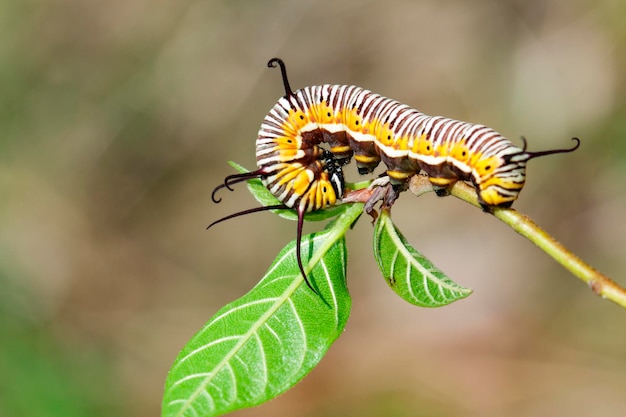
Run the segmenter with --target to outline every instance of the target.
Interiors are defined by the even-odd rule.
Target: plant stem
[[[506,224],[518,233],[529,240],[553,258],[577,277],[589,285],[594,293],[619,305],[626,309],[626,289],[621,286],[586,263],[566,248],[553,237],[541,228],[529,217],[513,209],[497,208],[493,212],[494,216]],[[451,190],[451,195],[480,208],[475,189],[462,181],[458,181]],[[414,176],[410,185],[411,191],[418,195],[434,191],[427,177]]]
[[[362,213],[364,204],[362,203],[355,203],[330,224],[326,228],[327,237],[325,238],[324,243],[310,258],[305,270],[308,274],[335,243],[338,240],[344,236],[347,231]]]

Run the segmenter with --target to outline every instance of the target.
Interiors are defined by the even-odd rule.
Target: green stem
[[[314,267],[329,250],[336,241],[343,237],[348,230],[357,219],[362,214],[364,205],[363,203],[354,203],[337,218],[332,223],[327,226],[327,231],[328,235],[324,240],[323,245],[311,256],[305,270],[308,274]]]
[[[553,258],[577,277],[589,285],[594,293],[619,305],[626,308],[626,290],[615,282],[586,263],[566,248],[553,237],[541,228],[529,217],[512,209],[506,209],[496,208],[493,213],[494,216],[509,226],[518,233],[529,240]],[[451,194],[475,206],[480,207],[474,188],[460,181],[452,188]],[[424,192],[425,185],[421,184],[415,189]]]

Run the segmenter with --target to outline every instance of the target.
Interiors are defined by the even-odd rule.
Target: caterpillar
[[[526,150],[526,140],[522,137],[523,147],[519,148],[495,130],[485,126],[438,116],[429,116],[401,103],[356,86],[340,85],[323,85],[306,87],[295,91],[291,89],[284,62],[276,57],[268,62],[268,67],[280,67],[285,94],[266,115],[261,125],[256,142],[256,158],[258,169],[249,173],[229,175],[213,190],[212,198],[217,204],[216,192],[224,187],[232,191],[231,185],[257,177],[282,204],[248,209],[222,218],[210,224],[208,228],[227,219],[259,211],[288,208],[295,209],[297,214],[297,227],[296,252],[298,265],[307,285],[316,292],[307,278],[302,264],[300,244],[305,213],[340,203],[345,191],[343,168],[354,157],[359,174],[371,174],[381,161],[386,167],[385,178],[392,185],[391,203],[406,187],[409,179],[421,171],[426,173],[438,196],[447,195],[450,188],[457,181],[466,181],[476,189],[479,203],[486,212],[498,207],[510,207],[524,187],[526,164],[529,160],[551,154],[571,152],[579,147],[580,139],[572,138],[576,143],[572,148],[532,152]]]

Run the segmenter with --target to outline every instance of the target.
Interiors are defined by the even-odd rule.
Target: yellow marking
[[[378,157],[376,156],[359,155],[355,155],[354,158],[357,162],[365,163],[365,164],[374,162],[378,161]]]
[[[399,171],[392,171],[388,170],[387,172],[388,176],[394,179],[399,180],[403,180],[407,178],[412,174],[410,173]]]
[[[275,143],[280,150],[288,148],[298,149],[299,147],[299,141],[294,137],[282,136],[274,139],[273,138],[273,143]]]
[[[286,137],[285,136],[274,139],[275,146],[274,150],[278,152],[280,157],[281,161],[285,162],[293,160],[298,155],[299,149],[299,142],[296,138],[292,137]]]
[[[450,178],[433,177],[429,177],[429,181],[434,185],[436,186],[445,187],[451,184],[457,180]]]
[[[291,181],[301,173],[304,168],[301,166],[295,166],[287,165],[286,167],[277,173],[278,184],[282,186],[286,183]]]
[[[478,151],[477,151],[470,156],[468,163],[469,166],[474,167],[475,167],[477,163],[481,160],[483,156],[482,152]]]
[[[427,139],[426,134],[422,134],[416,142],[416,147],[414,144],[414,148],[413,152],[420,155],[426,156],[430,156],[434,154],[434,150],[431,142]]]
[[[300,205],[306,207],[307,211],[317,210],[324,207],[335,204],[337,200],[337,196],[326,172],[322,172],[319,179],[311,183],[308,173],[302,166],[298,171],[299,172],[284,174],[284,179],[296,177],[288,186],[296,194],[300,196]],[[283,178],[281,178],[281,184],[284,183]],[[289,168],[284,169],[288,170]]]
[[[333,153],[346,153],[351,151],[351,149],[349,145],[344,145],[346,146],[339,146],[331,147],[330,150]]]
[[[321,102],[323,103],[313,104],[309,110],[312,115],[313,120],[318,123],[323,124],[330,124],[335,122],[335,118],[336,116],[332,108],[325,103],[327,102]]]
[[[396,140],[393,147],[395,148],[393,149],[405,151],[408,150],[408,137],[404,136],[406,137],[401,137]]]
[[[449,153],[449,148],[447,143],[443,143],[443,144],[438,145],[435,150],[434,155],[436,157],[447,157]]]
[[[346,110],[345,117],[345,123],[348,129],[357,132],[362,132],[363,122],[362,117],[359,116],[356,108],[351,108],[353,109]]]
[[[375,135],[378,141],[378,138],[377,133],[379,122],[377,119],[373,118],[364,122],[363,133],[368,134]]]
[[[471,166],[474,168],[481,178],[483,178],[492,175],[492,172],[500,165],[498,156],[492,156],[492,157],[479,160],[475,161]]]
[[[424,141],[425,139],[425,135],[423,134],[419,136],[414,138],[412,147],[411,152],[417,154],[420,152],[420,143]]]
[[[322,197],[323,197],[322,206],[334,205],[337,197],[335,193],[334,189],[328,178],[328,174],[325,172],[323,172],[319,181],[319,187],[321,191]],[[325,188],[325,193],[324,191]]]
[[[297,176],[292,183],[292,187],[295,193],[299,195],[303,195],[306,191],[309,186],[310,182],[310,178],[307,171],[303,169]]]
[[[394,137],[392,129],[390,129],[388,124],[382,124],[380,125],[379,126],[379,131],[377,135],[377,137],[381,144],[385,146],[390,146],[393,142]]]
[[[321,202],[319,190],[319,185],[314,183],[308,193],[311,202],[315,209],[319,209],[321,206]]]
[[[505,189],[512,190],[520,190],[524,187],[524,183],[519,183],[509,180],[504,179],[497,176],[493,176],[485,181],[480,183],[480,189],[483,190],[495,185],[497,185]]]
[[[283,162],[287,162],[292,160],[296,157],[298,153],[298,149],[281,149],[279,150],[281,161]]]
[[[309,210],[317,210],[326,206],[334,204],[336,200],[334,190],[328,181],[324,180],[325,176],[322,174],[322,178],[312,184],[308,192],[302,196],[302,201],[305,202]]]
[[[497,206],[509,202],[514,201],[517,197],[518,192],[523,188],[525,182],[519,183],[496,176],[493,176],[485,181],[479,184],[480,191],[480,195],[483,201],[489,205]],[[498,193],[497,187],[516,192],[513,196],[503,196]]]
[[[296,110],[290,109],[289,114],[285,120],[282,126],[283,130],[287,133],[288,136],[296,136],[301,128],[305,126],[309,122],[309,118],[307,114],[300,110]]]
[[[470,156],[470,152],[465,143],[465,139],[463,139],[454,144],[454,146],[449,150],[449,155],[455,159],[455,160],[467,165]]]
[[[310,116],[309,117],[312,121],[319,122],[320,118],[320,110],[321,103],[313,103],[306,109],[306,113]]]
[[[495,189],[489,188],[480,192],[480,196],[483,201],[488,205],[492,206],[496,206],[509,201],[509,199],[505,199],[500,196]]]
[[[347,124],[346,122],[348,118],[348,114],[349,110],[344,108],[341,108],[335,115],[335,123],[342,124]]]

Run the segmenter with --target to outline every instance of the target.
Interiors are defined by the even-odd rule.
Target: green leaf
[[[258,202],[263,206],[278,205],[282,203],[265,187],[260,179],[252,179],[247,182],[248,189]],[[314,211],[310,213],[306,213],[304,219],[308,221],[322,221],[336,216],[342,213],[347,209],[345,204],[339,204],[323,209]],[[297,220],[297,215],[295,210],[291,209],[270,210],[271,211],[286,219],[293,220]],[[230,164],[232,166],[241,173],[249,172],[250,171],[236,163],[231,161]]]
[[[348,319],[351,303],[346,284],[346,265],[347,259],[344,235],[346,228],[339,230],[336,221],[334,228],[327,228],[324,232],[305,236],[302,240],[303,261],[310,260],[305,269],[307,276],[320,295],[315,294],[306,286],[297,265],[294,240],[281,251],[264,277],[249,293],[222,308],[189,342],[177,357],[167,379],[162,406],[162,416],[216,416],[231,411],[260,404],[281,394],[298,382],[319,362],[335,339],[341,334]]]
[[[392,222],[388,212],[383,210],[376,221],[374,241],[374,253],[378,265],[389,285],[397,294],[410,303],[425,307],[438,307],[446,305],[470,295],[472,290],[460,286],[452,281],[426,258],[409,244]]]

